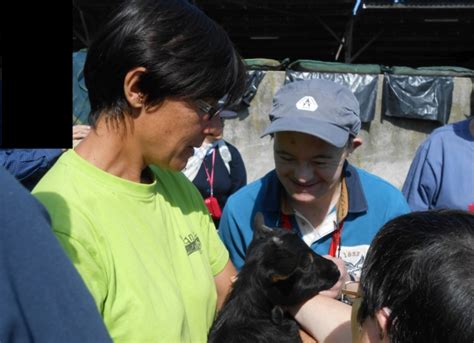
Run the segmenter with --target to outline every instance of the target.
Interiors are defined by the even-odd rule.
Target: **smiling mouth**
[[[310,188],[315,185],[317,184],[317,182],[307,183],[302,184],[302,183],[292,180],[293,184],[298,187],[301,188]]]

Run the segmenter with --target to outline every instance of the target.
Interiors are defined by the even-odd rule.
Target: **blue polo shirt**
[[[344,220],[341,236],[341,246],[339,257],[345,261],[348,272],[358,278],[369,246],[376,233],[389,220],[395,217],[409,212],[408,204],[399,190],[384,180],[363,170],[346,163],[343,171],[347,188],[349,203],[348,214]],[[266,225],[270,227],[281,227],[281,193],[284,189],[277,176],[275,170],[273,170],[260,179],[244,187],[229,198],[223,212],[219,227],[219,235],[229,251],[231,258],[238,271],[244,264],[246,250],[252,239],[253,235],[252,225],[254,216],[258,211],[263,214]],[[328,254],[332,237],[331,233],[315,241],[311,246],[312,250],[321,255]],[[290,219],[293,228],[301,237],[301,233],[293,214]]]

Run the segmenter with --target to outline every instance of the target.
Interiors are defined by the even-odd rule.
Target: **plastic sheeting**
[[[375,109],[377,94],[378,74],[365,74],[343,73],[302,72],[287,70],[286,75],[285,83],[303,80],[315,79],[316,78],[329,80],[338,83],[347,87],[351,90],[357,99],[360,105],[360,117],[362,122],[369,122],[373,120],[375,115]]]
[[[258,87],[260,83],[263,79],[265,75],[266,71],[256,70],[252,70],[247,72],[247,78],[246,89],[242,97],[242,101],[246,106],[250,106],[250,103],[257,91]]]
[[[384,74],[382,110],[384,115],[394,117],[413,118],[438,121],[445,125],[448,122],[452,103],[452,95],[454,84],[453,77],[443,77],[400,75],[396,75]]]
[[[263,79],[267,71],[261,70],[247,70],[246,87],[243,94],[240,99],[239,99],[233,104],[228,108],[231,110],[237,111],[243,108],[249,107],[251,102],[255,95],[257,91],[258,87],[260,83]]]
[[[367,74],[380,74],[382,70],[381,66],[377,64],[352,64],[336,62],[332,62],[315,60],[309,60],[301,59],[293,62],[289,64],[288,68],[289,70],[307,72],[316,72],[339,73],[344,73]]]
[[[253,59],[244,59],[244,62],[247,68],[247,70],[285,70],[289,63],[289,59],[287,58],[281,61],[281,62],[277,60],[264,58],[255,58]]]

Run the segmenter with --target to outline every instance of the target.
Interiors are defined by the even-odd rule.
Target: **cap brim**
[[[341,148],[345,146],[349,138],[349,132],[335,125],[324,121],[320,121],[314,118],[303,117],[299,118],[290,117],[276,118],[267,128],[261,136],[261,138],[267,135],[279,132],[299,132],[314,136],[323,140],[334,146]]]
[[[224,110],[219,113],[219,116],[224,119],[232,119],[237,117],[238,115],[238,113],[234,111],[230,110]]]

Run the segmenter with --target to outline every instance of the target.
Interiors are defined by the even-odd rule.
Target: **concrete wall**
[[[381,104],[383,75],[379,75],[378,90],[375,117],[372,122],[363,124],[360,135],[364,143],[349,157],[352,163],[389,181],[397,187],[401,188],[417,148],[429,133],[441,125],[439,123],[425,120],[405,119],[381,116]],[[260,138],[261,134],[269,123],[268,114],[271,108],[273,95],[283,85],[285,77],[285,71],[268,71],[260,84],[257,93],[248,109],[239,112],[239,118],[225,121],[224,138],[238,148],[241,153],[247,169],[248,177],[248,183],[262,176],[274,167],[273,159],[272,140],[268,137]],[[462,120],[470,113],[470,106],[472,87],[472,81],[468,78],[455,78],[451,113],[449,121],[450,123]]]

